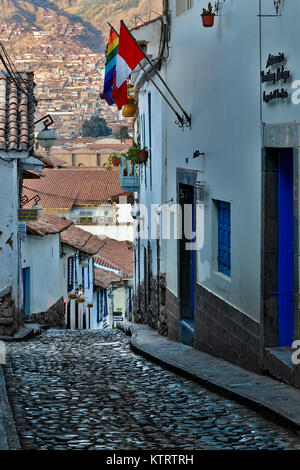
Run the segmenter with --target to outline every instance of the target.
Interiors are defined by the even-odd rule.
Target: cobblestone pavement
[[[130,350],[129,339],[119,330],[85,331],[49,330],[31,341],[9,344],[5,372],[9,398],[15,418],[21,444],[24,449],[109,449],[113,450],[138,449],[157,450],[177,448],[187,449],[300,449],[300,438],[280,427],[265,420],[255,413],[232,401],[225,399],[138,356]]]

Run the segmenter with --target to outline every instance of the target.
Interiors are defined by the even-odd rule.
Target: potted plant
[[[68,295],[69,299],[71,300],[75,300],[77,297],[77,295],[73,293],[72,293]]]
[[[146,162],[148,157],[148,151],[146,147],[142,149],[135,143],[133,143],[133,144],[128,150],[126,154],[126,158],[131,161],[132,164],[134,165],[138,164],[142,164]]]
[[[212,12],[212,6],[210,2],[209,3],[207,9],[203,8],[203,12],[201,15],[204,28],[205,27],[211,27],[214,25],[214,21],[215,13]]]
[[[74,301],[77,303],[84,303],[85,301],[85,299],[81,297],[78,298]]]
[[[145,163],[146,163],[146,162],[148,158],[148,151],[147,147],[142,148],[144,149],[140,149],[139,154],[139,162],[140,164]]]
[[[112,165],[114,167],[118,167],[120,164],[120,156],[116,153],[114,153],[110,155],[108,161],[109,165]]]

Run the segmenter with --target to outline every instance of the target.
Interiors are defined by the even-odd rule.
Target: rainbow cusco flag
[[[114,100],[112,96],[113,84],[116,66],[116,62],[118,51],[119,41],[119,37],[112,27],[110,31],[109,41],[107,49],[107,53],[105,73],[104,88],[103,93],[103,97],[109,105],[114,104]]]

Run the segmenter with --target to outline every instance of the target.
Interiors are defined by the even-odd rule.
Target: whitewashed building
[[[155,86],[138,66],[131,76],[131,82],[134,86],[135,95],[138,106],[134,128],[135,140],[141,148],[148,148],[148,158],[145,164],[139,165],[140,179],[140,186],[139,191],[136,195],[133,207],[135,230],[134,258],[135,270],[135,290],[134,317],[135,321],[146,322],[163,334],[167,332],[165,297],[165,264],[164,247],[160,225],[161,211],[165,198],[166,189],[164,184],[166,176],[164,164],[165,146],[164,134],[165,124],[165,108],[162,97],[158,92]],[[164,63],[167,52],[166,34],[167,32],[163,17],[159,17],[132,29],[132,34],[157,69],[164,76]],[[143,60],[143,65],[156,84],[160,86],[160,81],[147,61]]]
[[[167,325],[169,337],[256,371],[268,370],[272,374],[296,385],[300,384],[297,367],[292,365],[289,348],[300,336],[299,307],[299,186],[300,64],[298,58],[300,3],[296,0],[281,1],[277,10],[272,0],[229,0],[216,2],[219,9],[212,27],[203,27],[201,15],[202,9],[207,7],[207,0],[164,0],[163,24],[167,24],[167,54],[160,70],[168,85],[191,118],[191,127],[179,128],[174,122],[174,112],[162,101],[162,154],[152,152],[152,162],[161,160],[161,191],[155,186],[158,202],[172,201],[182,207],[187,204],[193,208],[187,220],[191,232],[196,231],[198,244],[196,250],[186,250],[186,243],[194,240],[187,237],[179,240],[174,237],[162,242],[166,276]],[[147,82],[144,95],[137,90],[139,102],[139,114],[146,114],[146,95],[153,87]],[[142,181],[139,197],[141,201],[148,201],[152,196]],[[176,105],[161,84],[168,98]]]
[[[30,170],[41,171],[44,165],[37,159],[33,157],[34,137],[34,118],[35,100],[33,94],[33,73],[23,74],[25,91],[20,92],[17,88],[17,84],[1,71],[0,78],[0,188],[1,202],[0,245],[0,335],[13,335],[23,320],[23,296],[21,262],[21,245],[19,233],[18,212],[20,205],[20,191],[23,171],[30,175]]]

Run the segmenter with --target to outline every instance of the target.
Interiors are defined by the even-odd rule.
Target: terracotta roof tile
[[[0,149],[6,151],[26,151],[30,152],[33,148],[34,142],[34,119],[35,103],[29,99],[27,95],[18,89],[14,83],[7,74],[0,72]],[[33,95],[33,74],[29,72],[21,74],[23,79],[22,86],[29,95]]]
[[[74,225],[72,225],[66,230],[61,234],[61,241],[66,244],[79,250],[91,256],[97,254],[104,245],[105,241],[98,237],[94,235],[92,235],[88,232]]]
[[[100,287],[106,289],[113,282],[117,282],[121,280],[121,276],[114,273],[113,272],[104,270],[100,268],[94,267],[94,282],[95,286]]]
[[[114,239],[106,238],[105,240],[105,244],[101,250],[99,251],[98,255],[94,256],[95,262],[100,265],[121,271],[123,277],[133,277],[133,246],[131,242],[122,242]]]
[[[44,168],[43,173],[44,178],[37,180],[23,180],[23,194],[31,198],[34,194],[38,194],[41,198],[41,205],[46,209],[70,209],[75,205],[82,205],[91,204],[98,205],[109,201],[113,195],[125,192],[120,188],[120,182],[119,169],[117,168],[110,171],[104,168],[58,168],[50,169]]]
[[[86,245],[87,242],[91,236],[91,234],[73,225],[69,228],[69,229],[62,233],[61,237],[61,241],[66,244],[79,250],[83,249],[84,245]]]
[[[48,234],[56,234],[61,232],[65,230],[73,224],[73,222],[69,220],[63,218],[48,214],[43,214],[43,213],[38,216],[38,221],[32,221],[27,223],[27,232],[30,234],[37,234],[42,236]]]

